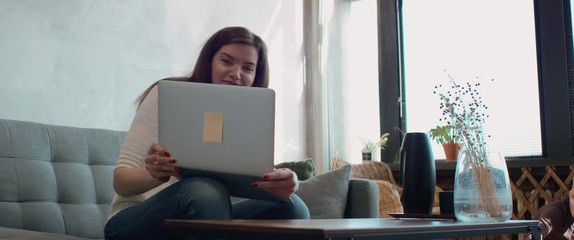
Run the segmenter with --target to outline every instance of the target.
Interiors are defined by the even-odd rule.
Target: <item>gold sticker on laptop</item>
[[[218,143],[222,143],[223,139],[223,112],[206,112],[204,113],[203,136],[203,141],[205,142]]]

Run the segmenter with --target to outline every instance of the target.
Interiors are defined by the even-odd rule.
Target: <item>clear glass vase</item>
[[[512,214],[512,197],[509,178],[508,171],[504,157],[500,154],[496,152],[490,152],[481,157],[477,157],[478,154],[465,151],[464,155],[457,163],[455,176],[454,193],[454,210],[456,218],[460,221],[469,222],[498,222],[505,221],[511,218]]]

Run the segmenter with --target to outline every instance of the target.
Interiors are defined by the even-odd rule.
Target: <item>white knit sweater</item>
[[[131,167],[136,168],[145,167],[145,159],[149,148],[152,144],[158,142],[158,91],[156,85],[150,92],[138,109],[135,115],[132,123],[124,141],[118,160],[116,164],[116,168],[121,167]],[[108,219],[122,210],[135,205],[147,199],[168,186],[178,181],[176,177],[171,177],[169,181],[161,185],[142,194],[130,196],[121,196],[116,193],[112,201]]]

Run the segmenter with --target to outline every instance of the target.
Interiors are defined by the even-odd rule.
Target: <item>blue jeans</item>
[[[204,177],[194,177],[183,179],[135,206],[123,210],[107,221],[104,231],[106,239],[161,239],[165,237],[165,231],[163,224],[165,219],[306,219],[310,217],[308,208],[298,196],[292,195],[292,202],[275,202],[252,200],[244,200],[232,204],[226,187],[215,179]]]

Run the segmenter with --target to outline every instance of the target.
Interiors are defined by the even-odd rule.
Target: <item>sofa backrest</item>
[[[112,183],[114,166],[126,132],[101,129],[93,129],[51,125],[38,123],[0,119],[0,227],[5,227],[66,234],[87,238],[103,238],[103,230],[114,191]]]

